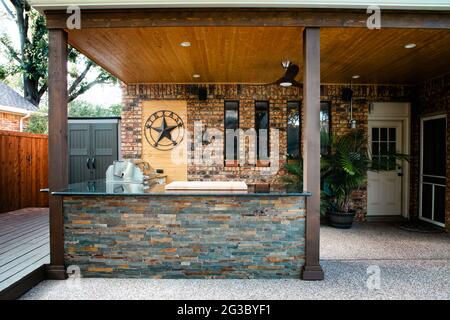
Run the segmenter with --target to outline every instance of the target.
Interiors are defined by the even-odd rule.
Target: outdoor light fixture
[[[407,49],[412,49],[416,47],[416,44],[414,43],[410,43],[408,44],[407,44],[403,47]]]
[[[288,87],[292,86],[292,82],[288,81],[282,81],[281,83],[280,81],[280,86],[284,87]]]
[[[185,47],[190,47],[191,45],[191,43],[187,41],[183,42],[182,43],[181,41],[180,46]]]

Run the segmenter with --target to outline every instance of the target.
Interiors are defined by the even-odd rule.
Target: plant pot
[[[334,227],[336,228],[343,229],[347,229],[351,228],[353,223],[356,212],[355,211],[351,211],[347,213],[343,212],[327,212],[327,215],[329,220],[329,224]]]

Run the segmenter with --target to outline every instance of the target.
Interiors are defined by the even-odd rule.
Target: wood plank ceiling
[[[290,60],[302,67],[302,28],[292,27],[157,27],[153,28],[118,28],[69,30],[69,43],[126,83],[270,83],[280,78],[284,71],[280,63],[284,60]],[[389,83],[414,84],[450,71],[450,30],[398,29],[373,30],[353,28],[323,28],[321,34],[321,73],[322,83],[348,83],[353,75],[357,74],[361,76],[356,82],[363,83]],[[404,44],[414,43],[418,46],[413,49],[405,49]],[[191,47],[181,47],[180,42],[190,41]],[[193,78],[193,74],[200,74],[200,79]],[[297,79],[301,81],[302,69]]]

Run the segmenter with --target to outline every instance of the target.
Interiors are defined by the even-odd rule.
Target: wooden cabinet
[[[91,180],[104,179],[107,168],[116,160],[118,160],[119,152],[119,135],[118,131],[120,118],[107,118],[95,119],[89,118],[87,119],[69,119],[68,141],[69,145],[69,183],[76,183]]]

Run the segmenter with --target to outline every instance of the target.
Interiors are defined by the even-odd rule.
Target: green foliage
[[[1,65],[0,66],[0,81],[4,81],[6,79],[7,75],[7,71],[5,67]]]
[[[324,194],[333,199],[332,204],[334,209],[341,212],[349,212],[350,206],[351,194],[356,190],[365,184],[368,168],[369,170],[370,158],[367,149],[367,139],[365,135],[362,131],[353,131],[347,135],[331,138],[331,149],[329,154],[323,156],[322,173]]]
[[[284,167],[286,171],[286,175],[282,176],[280,180],[284,185],[288,191],[295,192],[300,192],[304,191],[303,188],[303,160],[301,159],[296,163],[287,163]],[[325,193],[321,191],[321,198],[320,211],[321,215],[325,215],[326,211],[329,206],[329,199]]]
[[[108,109],[99,105],[95,105],[84,101],[74,101],[69,104],[69,117],[101,117],[116,116],[120,116],[122,108],[120,104],[111,105]]]
[[[335,137],[331,137],[330,148],[330,152],[322,156],[321,161],[322,191],[325,197],[330,200],[330,209],[339,212],[349,212],[351,209],[351,194],[366,184],[367,174],[368,171],[383,171],[389,169],[374,165],[367,147],[368,143],[367,135],[361,130],[355,130],[343,136]],[[407,155],[394,153],[390,155],[395,161],[400,160],[409,160]]]
[[[48,33],[45,24],[45,20],[43,16],[32,10],[26,5],[21,5],[21,1],[14,1],[17,15],[20,15],[21,19],[16,20],[18,25],[20,36],[20,51],[15,48],[8,34],[0,35],[0,41],[2,52],[9,61],[6,65],[0,66],[3,71],[3,79],[9,76],[13,76],[17,74],[22,74],[24,95],[33,105],[38,105],[40,100],[47,89],[48,51]]]
[[[10,36],[6,34],[0,35],[0,52],[10,61],[4,65],[0,65],[0,80],[4,80],[8,77],[13,77],[18,74],[22,74],[22,81],[24,97],[37,107],[43,96],[47,91],[48,71],[48,33],[44,16],[31,9],[27,1],[23,0],[10,0],[7,4],[7,0],[0,0],[6,9],[9,16],[16,21],[20,38],[20,49],[15,48],[11,40]],[[97,84],[117,84],[117,79],[78,52],[74,48],[69,46],[68,52],[69,70],[69,102],[73,101],[79,96],[83,94]]]
[[[20,69],[23,74],[34,83],[36,81],[39,85],[39,89],[46,85],[46,80],[48,76],[48,32],[46,28],[45,21],[43,16],[32,10],[30,13],[31,23],[31,37],[30,41],[26,41],[24,48],[24,58],[20,66]]]
[[[82,101],[74,101],[69,104],[69,117],[99,117],[120,116],[121,114],[122,106],[119,104],[114,104],[107,108],[103,107],[99,105],[95,105],[88,102]],[[47,108],[41,108],[38,112],[32,115],[29,120],[27,127],[25,131],[32,133],[48,134],[48,123]]]
[[[46,108],[41,108],[38,113],[33,114],[29,119],[28,123],[25,130],[27,132],[38,134],[48,134],[48,121],[47,112]]]
[[[280,180],[285,186],[290,191],[302,192],[303,190],[303,161],[300,159],[298,162],[294,163],[288,163],[284,165],[284,169],[286,170],[286,175],[281,176]]]
[[[351,209],[351,194],[366,184],[367,174],[368,171],[379,171],[392,170],[392,167],[380,166],[378,162],[372,161],[372,158],[367,148],[368,144],[367,135],[361,130],[358,131],[353,131],[343,136],[337,136],[329,138],[328,134],[321,134],[321,147],[322,151],[321,160],[321,214],[323,214],[328,210],[332,210],[338,212],[349,212]],[[285,167],[287,174],[279,179],[289,189],[296,191],[303,191],[303,168],[302,159],[296,164],[286,164]],[[393,153],[388,155],[395,161],[409,161],[409,156],[404,154]]]

